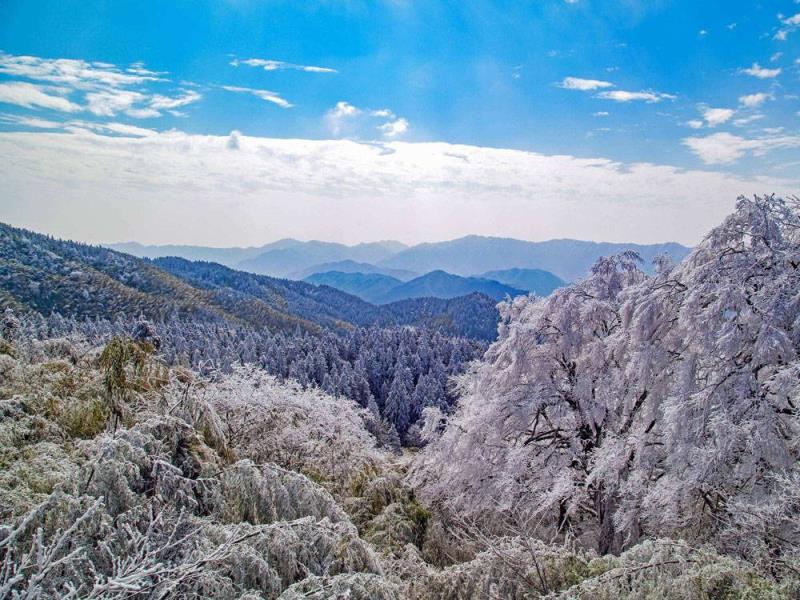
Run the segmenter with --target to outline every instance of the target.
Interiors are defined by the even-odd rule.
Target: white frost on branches
[[[443,436],[428,448],[413,477],[428,500],[445,503],[452,511],[491,522],[509,511],[524,517],[532,532],[546,537],[572,538],[603,553],[628,548],[644,537],[673,536],[714,540],[714,534],[731,527],[755,506],[766,506],[783,494],[774,474],[798,472],[800,425],[797,412],[800,393],[800,221],[797,202],[766,197],[738,200],[737,209],[679,265],[660,264],[657,275],[648,279],[637,267],[633,253],[599,260],[589,277],[544,299],[520,298],[504,306],[499,340],[490,348],[483,363],[461,381],[463,397]],[[800,540],[797,520],[783,532],[789,539],[774,556],[791,551]]]

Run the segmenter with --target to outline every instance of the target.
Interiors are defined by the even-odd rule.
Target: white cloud
[[[128,116],[139,119],[151,118],[160,117],[162,112],[152,108],[146,107],[144,108],[128,108],[125,112]]]
[[[702,29],[698,32],[698,36],[700,37],[704,37],[708,35],[708,31],[704,29]]]
[[[12,76],[66,85],[79,89],[95,89],[99,87],[126,87],[154,81],[163,81],[159,74],[141,68],[125,71],[107,63],[90,62],[65,58],[51,59],[29,56],[16,56],[0,52],[0,73]]]
[[[390,108],[374,109],[363,109],[355,106],[345,101],[339,101],[334,107],[325,113],[324,121],[328,129],[333,136],[357,139],[371,139],[374,135],[375,130],[380,131],[383,137],[389,139],[396,139],[407,133],[410,127],[409,121],[405,118],[397,116]]]
[[[339,101],[330,112],[328,113],[337,118],[352,117],[361,114],[362,111],[353,105],[345,101]],[[387,113],[387,109],[382,109],[377,116],[386,116],[382,113]]]
[[[198,101],[202,98],[202,95],[193,90],[183,91],[182,95],[174,97],[170,97],[161,95],[154,95],[150,101],[150,106],[152,109],[159,110],[175,109]]]
[[[20,115],[4,114],[0,114],[0,122],[15,125],[32,128],[51,129],[61,129],[64,123],[33,117],[29,117]]]
[[[21,81],[13,81],[4,85],[16,86],[18,94],[26,90],[29,96],[38,91],[46,95],[54,93],[61,97],[48,100],[40,94],[36,95],[38,101],[23,106],[33,107],[37,106],[72,112],[86,108],[93,114],[100,116],[114,116],[123,112],[132,118],[149,118],[161,116],[163,110],[171,111],[176,108],[198,101],[202,96],[194,90],[182,90],[176,97],[154,92],[151,86],[167,82],[162,73],[144,68],[143,63],[135,63],[124,70],[110,63],[59,58],[51,59],[29,56],[16,56],[0,52],[0,74],[47,83],[49,86]],[[87,106],[83,107],[62,97],[71,92],[82,96]]]
[[[782,72],[781,68],[770,69],[762,67],[757,63],[753,63],[752,67],[741,69],[742,73],[758,78],[763,79],[775,78]]]
[[[140,102],[145,99],[144,95],[138,92],[127,90],[106,90],[108,91],[92,92],[87,94],[86,99],[88,103],[88,110],[92,113],[99,116],[114,116],[118,113],[132,108],[135,103]]]
[[[588,91],[611,87],[615,84],[606,81],[591,79],[586,79],[574,77],[566,77],[557,85],[565,89]]]
[[[145,137],[158,135],[157,131],[151,129],[134,126],[122,123],[114,122],[99,123],[84,121],[67,121],[64,125],[67,130],[78,133],[82,133],[92,131],[105,133],[116,134],[127,137]]]
[[[702,115],[709,127],[715,127],[728,121],[732,118],[735,112],[734,110],[725,108],[709,108],[711,107],[702,109]]]
[[[593,113],[593,116],[598,117],[604,117],[609,116],[609,113],[606,111],[600,111]]]
[[[762,105],[764,102],[773,97],[769,94],[764,92],[741,96],[739,100],[742,105],[748,108],[756,108]]]
[[[253,58],[242,60],[234,59],[229,63],[233,66],[238,66],[242,64],[249,66],[262,68],[266,71],[291,70],[297,70],[314,73],[337,73],[337,69],[316,66],[295,64],[283,61],[264,59]]]
[[[275,104],[282,108],[290,108],[294,106],[293,104],[279,95],[278,93],[266,90],[257,89],[235,86],[221,86],[224,90],[236,93],[246,93],[261,98],[261,99]]]
[[[775,40],[784,41],[787,39],[789,33],[796,30],[800,25],[800,13],[795,14],[795,15],[785,18],[779,15],[781,22],[784,26],[783,28],[778,30],[774,37]]]
[[[707,164],[731,164],[749,153],[755,156],[761,156],[773,150],[800,147],[800,136],[794,135],[772,135],[765,137],[748,139],[725,132],[721,132],[704,137],[691,137],[683,139],[683,143],[703,161]]]
[[[586,158],[443,143],[358,143],[347,140],[297,140],[234,136],[189,135],[174,131],[137,137],[100,135],[85,131],[78,133],[0,133],[0,178],[3,182],[2,221],[76,239],[99,242],[134,238],[147,243],[201,243],[209,245],[252,245],[285,236],[343,241],[398,238],[411,242],[452,238],[471,233],[538,239],[562,237],[650,242],[671,239],[693,244],[732,209],[737,195],[768,191],[784,194],[796,191],[800,182],[643,163],[621,163],[602,158]],[[229,150],[233,138],[238,150]],[[342,214],[357,216],[342,220]]]
[[[42,108],[66,112],[76,112],[80,110],[80,106],[63,97],[47,93],[50,88],[25,82],[6,82],[0,84],[0,103],[12,104],[27,108]]]
[[[783,55],[783,52],[775,52],[770,58],[770,62],[775,62],[780,59]]]
[[[342,134],[346,128],[347,122],[362,114],[362,110],[345,101],[338,101],[334,108],[326,112],[324,119],[329,129],[333,135],[338,136]],[[387,108],[377,112],[387,111],[391,113]]]
[[[643,101],[649,103],[655,103],[665,99],[674,100],[676,96],[664,93],[645,91],[635,92],[620,90],[599,92],[598,97],[619,102]]]
[[[698,129],[702,128],[704,124],[702,120],[697,119],[693,119],[686,122],[686,125],[693,129]]]
[[[383,132],[383,135],[388,138],[395,138],[407,132],[409,128],[409,122],[404,118],[400,118],[388,122],[378,126],[378,129]]]
[[[739,118],[733,121],[733,124],[738,127],[742,127],[749,124],[764,118],[763,114],[758,113],[756,114],[750,115],[746,117]]]

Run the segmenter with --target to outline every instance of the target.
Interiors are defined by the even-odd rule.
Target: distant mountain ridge
[[[233,268],[271,276],[303,279],[313,274],[330,271],[376,273],[407,280],[415,275],[440,270],[456,275],[470,277],[488,272],[515,269],[538,269],[550,272],[566,282],[573,281],[587,274],[597,258],[633,249],[643,257],[645,271],[652,271],[651,262],[656,255],[666,254],[678,262],[688,253],[689,248],[673,242],[646,245],[626,243],[593,242],[566,239],[532,242],[515,239],[472,235],[445,242],[425,243],[409,247],[397,241],[370,242],[351,246],[337,243],[286,239],[259,247],[245,248],[207,248],[199,246],[144,246],[135,243],[111,244],[111,248],[148,258],[172,256],[220,263]]]
[[[112,320],[122,313],[130,317],[141,315],[157,321],[175,318],[290,332],[298,329],[316,333],[323,328],[338,331],[375,325],[404,325],[429,327],[448,335],[467,336],[489,341],[495,337],[498,314],[493,299],[477,294],[451,300],[423,299],[381,306],[376,306],[337,289],[238,271],[216,263],[172,258],[143,259],[102,247],[62,240],[0,223],[0,309],[11,308],[20,315],[30,311],[46,315],[57,313],[82,319],[102,318]]]
[[[547,296],[556,289],[565,285],[564,281],[552,273],[541,269],[533,269],[513,268],[513,269],[489,271],[480,275],[481,278],[494,280],[507,285],[532,292],[539,296]]]
[[[311,241],[282,248],[268,250],[255,257],[243,260],[237,264],[236,268],[256,273],[279,277],[285,277],[294,272],[318,264],[328,262],[350,260],[357,262],[378,263],[392,256],[397,253],[397,241],[388,243],[383,242],[365,243],[352,246],[326,242]]]
[[[601,243],[564,239],[539,242],[530,242],[507,238],[469,236],[446,242],[420,244],[402,251],[380,262],[378,266],[425,272],[440,269],[453,274],[467,276],[475,273],[516,268],[531,268],[547,270],[565,281],[574,281],[587,274],[598,257],[612,255],[627,250],[634,250],[640,254],[644,262],[643,269],[652,272],[652,259],[661,254],[666,254],[678,261],[688,254],[690,249],[675,243],[645,245],[622,243]]]
[[[497,301],[510,297],[525,295],[526,291],[508,286],[493,280],[453,275],[440,270],[436,270],[402,284],[396,286],[374,299],[375,304],[385,304],[402,300],[425,297],[442,298],[453,298],[472,293],[481,293]]]
[[[470,278],[453,275],[440,271],[435,271],[406,282],[378,273],[346,273],[335,271],[324,272],[308,276],[304,281],[319,285],[326,285],[347,292],[374,304],[386,304],[416,298],[434,298],[449,299],[474,293],[481,293],[496,301],[509,297],[527,294],[527,290],[512,287],[493,280],[482,278]]]
[[[350,273],[338,271],[328,271],[321,273],[316,273],[306,277],[303,281],[316,285],[325,285],[351,294],[371,303],[378,303],[379,299],[383,297],[393,289],[404,283],[399,279],[378,273],[362,273],[358,272]]]
[[[404,244],[391,240],[357,244],[352,246],[333,242],[311,241],[301,241],[288,238],[257,247],[237,248],[238,247],[220,248],[186,245],[174,245],[150,246],[132,242],[105,245],[106,247],[142,258],[159,258],[174,256],[194,261],[214,262],[229,267],[275,277],[286,277],[293,273],[319,264],[343,261],[351,261],[363,263],[376,263],[407,248]]]
[[[302,270],[293,272],[287,276],[290,279],[304,280],[312,275],[330,272],[370,274],[375,274],[384,275],[402,281],[408,281],[419,276],[420,274],[412,271],[380,267],[369,263],[358,262],[350,260],[345,260],[341,261],[313,265]]]

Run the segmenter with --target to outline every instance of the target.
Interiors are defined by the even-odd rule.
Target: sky
[[[602,241],[695,243],[733,208],[738,194],[800,194],[800,5],[799,1],[595,0],[457,1],[367,0],[140,0],[76,1],[3,0],[0,9],[0,221],[68,238],[98,243],[118,241],[236,246],[260,245],[284,237],[353,243],[385,239],[414,243],[478,234],[538,240],[566,237]]]

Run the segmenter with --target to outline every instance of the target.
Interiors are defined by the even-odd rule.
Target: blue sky
[[[146,223],[109,207],[107,192],[124,184],[114,180],[114,152],[104,151],[95,174],[88,170],[78,182],[73,168],[63,165],[64,174],[31,175],[55,147],[90,155],[87,144],[128,145],[131,153],[157,139],[181,152],[176,137],[213,155],[208,135],[263,158],[268,147],[272,162],[262,164],[264,172],[292,168],[285,156],[277,168],[274,159],[279,140],[342,140],[341,146],[324,146],[326,153],[349,152],[346,140],[391,150],[405,143],[421,152],[397,165],[356,158],[360,176],[386,182],[428,152],[432,143],[479,149],[518,150],[555,161],[563,155],[574,160],[561,174],[545,167],[555,187],[568,180],[578,195],[594,193],[580,159],[601,159],[614,176],[597,185],[618,185],[607,196],[640,197],[642,214],[656,214],[646,201],[647,179],[623,176],[649,164],[670,170],[674,194],[687,210],[701,211],[700,224],[681,240],[691,243],[732,205],[735,191],[795,191],[800,172],[800,4],[792,0],[757,3],[741,1],[531,0],[524,2],[305,1],[234,0],[161,2],[6,1],[0,5],[0,146],[8,152],[0,167],[14,185],[3,219],[95,240],[137,234]],[[559,236],[651,238],[682,233],[679,210],[672,228],[646,230],[622,205],[613,218],[605,205],[587,206],[587,213],[607,214],[611,228],[571,227],[569,215],[528,231],[482,217],[417,233],[421,219],[445,219],[420,189],[443,186],[440,171],[412,191],[425,205],[402,205],[416,216],[390,227],[380,224],[382,188],[378,183],[349,197],[351,167],[337,171],[334,157],[319,189],[304,189],[306,211],[281,207],[281,182],[238,181],[239,190],[262,186],[261,207],[219,193],[240,171],[242,152],[233,163],[228,156],[217,165],[224,178],[193,194],[203,203],[239,204],[242,223],[283,212],[273,227],[239,227],[236,234],[192,228],[153,230],[151,241],[206,241],[218,243],[257,242],[288,234],[357,241],[366,235],[361,228],[294,227],[290,219],[314,221],[316,204],[331,196],[347,198],[332,211],[374,211],[368,222],[377,237],[399,237],[411,241],[475,233],[526,237]],[[475,179],[477,171],[459,172],[461,190],[451,202],[465,201],[467,180],[483,184],[489,206],[476,211],[481,216],[492,208],[491,188],[509,216],[514,206],[532,220],[557,211],[529,199],[538,190],[522,181],[516,195],[505,186],[507,162],[498,152],[482,157],[485,179]],[[44,196],[69,192],[77,186],[91,189],[98,214],[105,214],[106,237],[61,217],[43,218]],[[158,180],[150,166],[142,165],[138,181],[125,181],[127,202]],[[291,161],[314,160],[321,145],[291,149]],[[704,200],[698,206],[687,182],[704,174]],[[437,145],[442,156],[466,155]],[[390,204],[400,188],[387,191],[383,201]],[[174,168],[190,169],[182,156]]]

